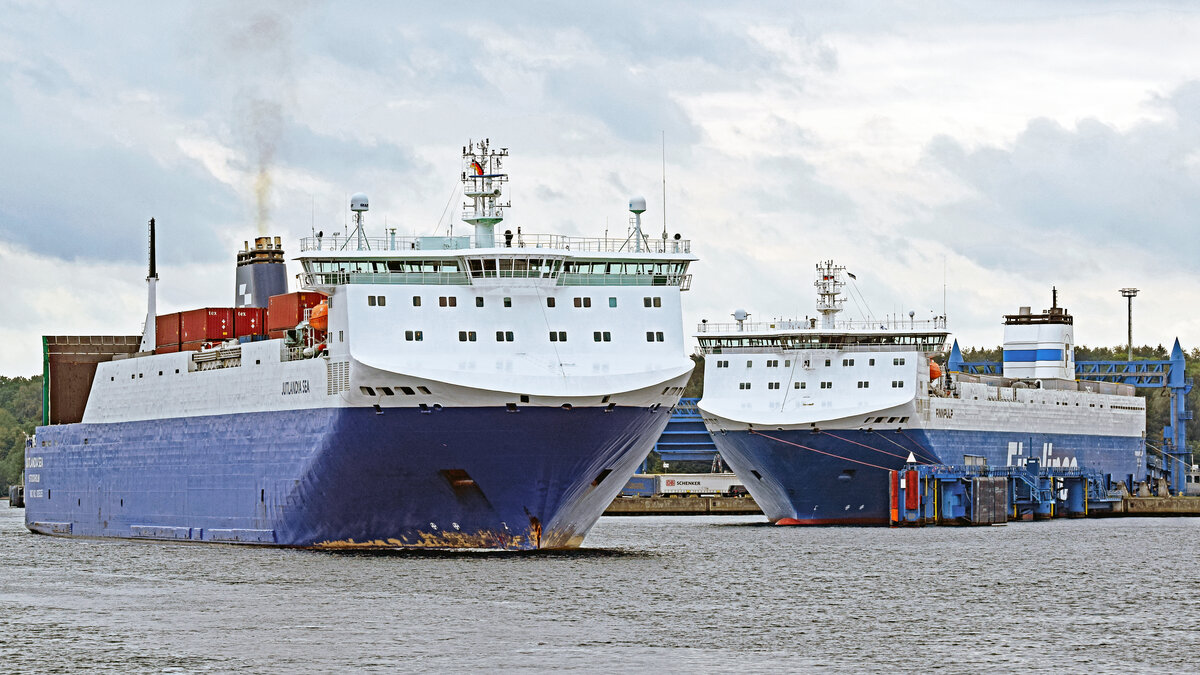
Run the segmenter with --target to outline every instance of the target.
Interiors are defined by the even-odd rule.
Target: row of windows
[[[666,338],[663,331],[646,331],[646,342],[664,342]],[[458,331],[458,338],[460,342],[477,342],[477,333],[473,331]],[[405,330],[405,341],[423,341],[423,330]],[[496,331],[496,342],[513,342],[515,338],[513,331]],[[567,342],[567,331],[549,331],[549,338],[550,342]],[[595,342],[612,342],[611,331],[594,331],[593,336]]]
[[[821,389],[833,389],[833,383],[829,381],[823,381],[819,384]],[[857,381],[857,388],[864,389],[870,387],[870,381]],[[900,380],[890,382],[892,388],[904,388],[904,382]],[[802,381],[797,381],[793,383],[795,389],[806,389],[806,382]],[[778,382],[768,382],[768,389],[780,389],[780,383]],[[750,389],[749,383],[739,383],[739,389]]]
[[[439,296],[438,303],[440,307],[457,307],[457,296]],[[643,298],[645,307],[662,308],[662,298],[658,296],[649,296]],[[588,308],[592,307],[592,297],[573,297],[573,303],[575,307]],[[367,306],[386,306],[386,296],[372,296],[367,296]],[[412,297],[412,306],[417,307],[422,306],[422,296],[416,295]],[[556,307],[556,297],[546,297],[546,306],[550,308]],[[485,307],[485,297],[475,297],[475,307]],[[618,304],[616,297],[608,297],[608,304],[609,308],[616,308]],[[503,297],[503,307],[512,307],[512,297]]]
[[[771,368],[780,366],[779,359],[770,359],[765,361],[765,367]],[[855,365],[855,359],[851,358],[842,359],[842,367],[851,367]],[[729,368],[729,360],[719,360],[715,362],[717,368]],[[893,365],[901,366],[905,364],[905,358],[894,358]],[[823,364],[827,367],[831,367],[832,363],[832,359],[825,359]],[[755,363],[751,360],[746,360],[746,368],[752,368]],[[868,361],[868,366],[875,366],[876,359],[871,357]],[[783,367],[791,367],[791,360],[783,360]],[[809,367],[809,362],[805,360],[805,367]]]
[[[417,386],[415,392],[413,388],[406,386],[402,386],[395,388],[405,395],[415,395],[418,393],[425,395],[431,395],[431,391],[426,386]],[[392,387],[384,386],[379,386],[378,390],[381,395],[392,396],[397,393]],[[361,385],[360,390],[362,394],[373,397],[376,396],[376,388]]]
[[[440,307],[457,307],[457,296],[439,296],[438,301]],[[412,306],[417,307],[422,306],[422,300],[421,296],[412,296]],[[485,299],[482,297],[475,297],[475,303],[476,307],[485,307]],[[511,297],[503,297],[502,302],[504,307],[512,307],[512,301]],[[378,296],[377,306],[385,306],[386,296]],[[375,296],[368,296],[368,306],[376,306],[376,303],[371,301]]]

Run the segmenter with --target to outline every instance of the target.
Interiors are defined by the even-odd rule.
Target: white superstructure
[[[464,147],[464,192],[469,199],[463,220],[475,226],[475,235],[415,237],[367,236],[367,195],[353,195],[354,228],[344,236],[308,237],[301,242],[300,287],[327,295],[328,329],[323,345],[290,343],[282,339],[219,345],[204,351],[139,356],[100,364],[83,421],[106,422],[328,406],[393,407],[561,407],[672,406],[680,396],[693,365],[684,350],[679,293],[689,288],[690,241],[679,238],[668,240],[587,238],[494,231],[503,218],[501,161],[507,150],[493,151],[485,140]]]
[[[917,430],[1144,436],[1145,403],[1128,385],[1075,381],[1071,316],[1056,305],[1042,314],[1033,314],[1027,309],[1006,317],[1004,377],[943,372],[936,359],[948,355],[949,337],[944,316],[927,321],[836,321],[834,315],[839,311],[842,268],[827,262],[817,266],[819,320],[701,324],[696,335],[705,363],[705,387],[699,406],[710,431],[781,430]],[[943,458],[946,462],[963,462],[962,455]],[[971,447],[960,454],[972,455]]]

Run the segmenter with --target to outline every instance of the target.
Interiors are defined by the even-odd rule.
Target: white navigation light
[[[350,201],[350,207],[352,211],[357,212],[369,211],[368,202],[368,198],[366,194],[362,193],[357,193],[352,195]]]
[[[646,211],[646,199],[640,196],[630,197],[629,204],[629,210],[633,213],[640,214]]]

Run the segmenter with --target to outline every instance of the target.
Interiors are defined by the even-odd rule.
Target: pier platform
[[[604,515],[612,516],[661,515],[757,515],[763,512],[750,496],[729,497],[668,496],[656,497],[617,497],[605,511]]]

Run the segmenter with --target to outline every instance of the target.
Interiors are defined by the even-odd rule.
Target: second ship
[[[1145,403],[1130,385],[1075,380],[1073,317],[1054,300],[1050,309],[1035,314],[1027,307],[1005,317],[1003,376],[944,373],[934,359],[950,351],[946,320],[840,321],[844,268],[829,261],[817,265],[818,319],[750,323],[740,309],[733,324],[701,324],[697,338],[705,361],[704,394],[698,406],[722,458],[735,470],[768,519],[775,524],[889,524],[889,473],[909,463],[1020,466],[1033,457],[1046,467],[1078,467],[1108,474],[1111,480],[1131,485],[1145,478]]]

